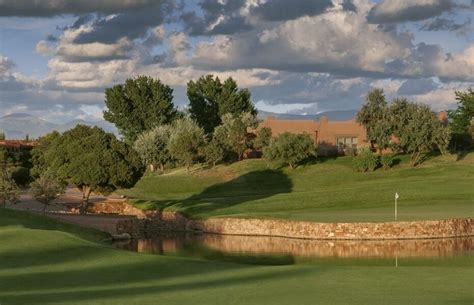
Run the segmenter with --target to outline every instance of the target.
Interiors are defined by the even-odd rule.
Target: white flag
[[[395,194],[395,199],[398,199],[399,197],[399,195],[397,191]]]

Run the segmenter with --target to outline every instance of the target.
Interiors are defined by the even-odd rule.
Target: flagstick
[[[397,220],[397,197],[399,196],[395,196],[395,220]]]

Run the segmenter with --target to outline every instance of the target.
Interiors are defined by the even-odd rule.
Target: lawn
[[[278,266],[261,266],[159,256],[115,250],[109,246],[95,242],[102,235],[95,231],[81,229],[38,216],[6,210],[0,210],[0,301],[1,305],[28,304],[113,304],[118,305],[145,304],[207,304],[256,304],[260,305],[349,304],[419,304],[471,304],[474,299],[472,284],[474,273],[472,256],[447,257],[442,259],[400,259],[398,269],[391,260],[366,260],[344,259]]]
[[[411,168],[408,164],[408,156],[398,156],[397,165],[389,171],[378,169],[373,172],[362,173],[354,172],[351,166],[351,158],[322,159],[294,170],[270,166],[263,160],[246,160],[226,166],[221,165],[214,169],[195,168],[189,173],[182,169],[171,170],[162,175],[148,173],[133,189],[120,191],[132,199],[132,203],[143,209],[166,209],[180,212],[195,218],[222,217],[259,217],[328,222],[393,221],[394,197],[395,192],[400,193],[399,206],[399,220],[440,219],[455,217],[474,217],[474,153],[470,153],[461,160],[456,161],[455,156],[435,156],[416,168]]]

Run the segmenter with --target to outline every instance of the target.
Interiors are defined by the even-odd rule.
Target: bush
[[[308,134],[293,134],[285,132],[270,141],[270,145],[264,149],[264,157],[271,162],[275,161],[288,164],[290,168],[294,168],[302,161],[312,156],[316,156],[316,147],[314,142]]]
[[[31,181],[32,180],[31,177],[29,169],[28,169],[24,167],[17,167],[12,173],[12,177],[16,184],[19,186],[23,187],[28,185]]]
[[[344,148],[344,154],[347,156],[355,157],[357,154],[357,148],[351,147],[348,147]]]
[[[385,154],[381,156],[380,161],[381,164],[384,170],[388,170],[389,169],[393,166],[394,160],[394,155],[392,154]]]
[[[378,156],[373,153],[370,149],[371,148],[363,148],[359,150],[358,155],[353,158],[353,166],[355,170],[360,172],[373,171],[375,170],[379,162]]]

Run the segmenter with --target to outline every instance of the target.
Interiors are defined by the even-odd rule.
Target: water
[[[134,239],[128,242],[116,243],[117,248],[138,252],[152,253],[159,255],[175,256],[199,258],[209,260],[226,261],[262,265],[283,265],[307,262],[322,261],[329,261],[342,264],[356,260],[360,263],[381,264],[389,264],[410,263],[418,261],[436,260],[438,261],[454,259],[467,256],[471,257],[474,252],[474,237],[460,238],[411,240],[370,240],[366,241],[324,240],[309,240],[274,237],[248,236],[239,236],[208,234],[174,233],[162,233],[152,235],[142,239]]]

